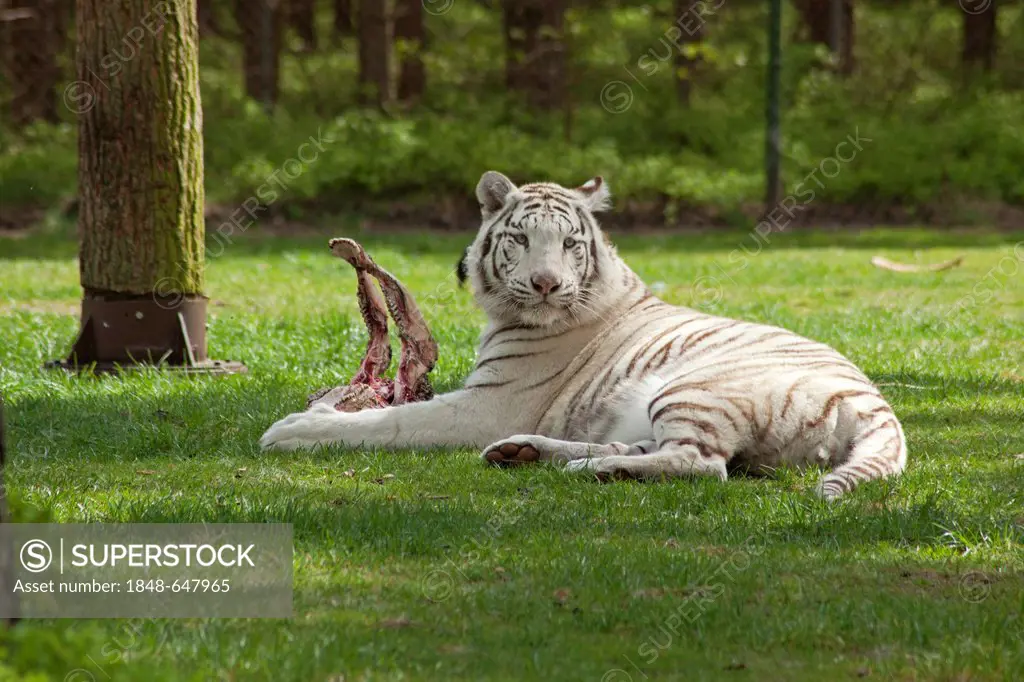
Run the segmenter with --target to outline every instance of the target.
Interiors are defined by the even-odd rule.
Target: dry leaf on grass
[[[871,259],[871,263],[876,267],[895,272],[907,273],[926,272],[937,272],[947,270],[960,265],[963,261],[963,256],[959,256],[953,259],[939,263],[922,265],[918,264],[907,264],[895,262],[880,256],[876,256]]]

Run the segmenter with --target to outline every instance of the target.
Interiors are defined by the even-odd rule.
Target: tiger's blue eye
[[[528,244],[528,240],[525,234],[521,233],[516,233],[511,236],[515,242],[521,245],[525,246]]]
[[[569,237],[564,240],[563,245],[565,249],[569,249],[573,247],[580,242],[570,237]]]

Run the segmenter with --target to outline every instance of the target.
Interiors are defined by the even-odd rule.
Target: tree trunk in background
[[[215,6],[216,0],[197,0],[197,16],[200,38],[212,35],[216,35],[220,33],[220,25],[218,19],[218,14]]]
[[[359,73],[360,99],[364,102],[373,102],[381,106],[390,99],[389,62],[390,39],[388,33],[388,24],[385,3],[380,0],[360,0],[358,30],[359,36]]]
[[[554,109],[562,107],[565,99],[567,86],[566,67],[568,59],[566,43],[564,39],[566,0],[541,0],[542,16],[538,31],[536,58],[532,65],[536,79],[533,91],[533,104],[541,108]]]
[[[503,4],[503,18],[506,49],[506,85],[509,89],[524,92],[530,105],[543,109],[558,109],[564,100],[567,81],[566,76],[567,52],[563,35],[566,0],[505,0]]]
[[[676,0],[674,24],[680,33],[674,61],[677,97],[679,102],[686,107],[690,105],[693,75],[701,59],[699,48],[704,39],[704,28],[706,20],[698,14],[700,3],[693,0]]]
[[[195,0],[77,0],[77,76],[80,86],[71,96],[79,115],[79,199],[80,275],[86,297],[120,298],[202,294],[204,249],[203,131],[198,74],[198,33]],[[126,36],[137,36],[137,42],[125,43]]]
[[[853,52],[855,36],[855,26],[853,0],[841,0],[841,17],[837,18],[841,29],[838,36],[833,36],[833,18],[831,9],[834,3],[830,0],[794,0],[794,4],[802,18],[802,27],[805,41],[824,45],[838,53],[838,71],[845,75],[852,73],[854,66]],[[833,39],[839,37],[838,50],[834,50]]]
[[[315,0],[281,0],[287,3],[288,18],[290,26],[296,31],[306,51],[314,51],[317,47],[317,41],[315,25]]]
[[[282,5],[285,0],[236,0],[235,10],[237,23],[240,29],[243,51],[243,70],[246,93],[254,99],[262,103],[268,113],[272,110],[278,98],[280,57],[282,39]]]
[[[353,22],[352,5],[351,0],[334,0],[334,22],[333,22],[335,37],[347,36],[353,34]]]
[[[962,60],[964,65],[970,67],[980,66],[984,71],[990,71],[993,65],[996,47],[996,25],[997,13],[996,0],[971,0],[964,3],[963,22],[963,37]]]
[[[527,51],[526,43],[527,27],[525,23],[525,14],[521,0],[503,0],[502,8],[503,28],[505,43],[505,85],[508,90],[514,91],[523,90],[525,79],[525,73],[522,65]]]
[[[0,9],[0,59],[3,74],[10,90],[10,119],[19,128],[35,120],[58,121],[56,88],[59,77],[57,54],[63,42],[60,30],[63,25],[61,0],[11,0],[9,5]]]
[[[419,99],[424,92],[426,76],[422,56],[425,40],[423,17],[423,0],[397,0],[395,7],[394,38],[399,51],[400,67],[397,92],[398,100],[407,101]]]

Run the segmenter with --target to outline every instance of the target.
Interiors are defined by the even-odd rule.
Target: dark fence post
[[[778,203],[781,197],[780,172],[780,103],[781,39],[781,0],[771,0],[769,12],[768,59],[766,95],[766,173],[765,212],[770,212]]]

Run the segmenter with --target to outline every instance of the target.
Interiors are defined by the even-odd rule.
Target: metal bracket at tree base
[[[201,374],[220,374],[243,373],[248,370],[242,362],[212,360],[207,357],[206,334],[207,298],[199,296],[169,297],[149,296],[108,298],[86,295],[82,302],[82,324],[78,335],[67,358],[46,363],[45,368],[107,373],[140,368],[154,368],[177,372]]]

